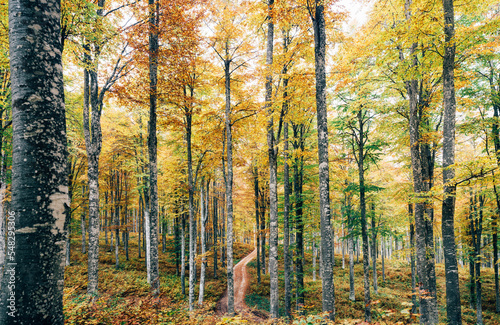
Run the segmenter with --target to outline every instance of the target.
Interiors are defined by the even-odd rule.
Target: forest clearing
[[[500,137],[500,5],[498,0],[467,1],[391,0],[234,0],[0,0],[0,324],[8,324],[335,324],[500,324],[500,290],[498,244]]]

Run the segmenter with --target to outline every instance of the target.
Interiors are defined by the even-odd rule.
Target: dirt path
[[[245,319],[257,322],[261,321],[267,318],[262,312],[254,311],[247,306],[245,302],[245,295],[250,283],[249,284],[250,279],[246,269],[247,264],[256,257],[257,253],[256,249],[244,258],[237,264],[234,267],[234,300],[235,312],[241,315]],[[227,290],[217,305],[217,315],[223,315],[227,313]]]

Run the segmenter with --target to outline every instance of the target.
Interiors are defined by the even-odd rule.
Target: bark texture
[[[150,237],[150,253],[149,251],[150,261],[149,276],[151,289],[154,296],[158,296],[160,289],[159,273],[158,246],[158,186],[157,180],[158,176],[157,161],[157,145],[156,124],[157,118],[156,114],[157,104],[157,81],[158,59],[158,2],[154,0],[149,0],[149,11],[150,15],[149,22],[150,29],[149,38],[149,75],[150,79],[149,92],[150,109],[149,113],[148,134],[149,173],[149,215],[150,227],[149,231]]]
[[[453,0],[443,0],[445,44],[445,50],[443,60],[443,170],[444,196],[442,206],[442,230],[443,246],[445,266],[447,317],[450,324],[462,324],[458,270],[456,244],[454,230],[454,217],[455,207],[456,185],[450,182],[454,177],[454,169],[450,167],[454,164],[455,156],[455,120],[456,110],[454,76],[455,52],[454,33],[454,7]]]
[[[314,16],[312,15],[314,33],[315,53],[316,96],[318,140],[319,174],[320,208],[321,228],[321,239],[323,272],[322,275],[322,311],[328,313],[331,320],[335,320],[335,307],[333,273],[333,253],[332,236],[330,220],[329,175],[328,140],[327,112],[326,101],[326,77],[325,68],[326,38],[324,12],[324,5],[322,0],[315,0]]]
[[[227,310],[228,314],[233,315],[234,313],[234,283],[233,260],[233,189],[233,160],[232,156],[233,152],[231,114],[231,97],[230,68],[231,60],[227,59],[224,61],[225,81],[225,128],[226,134],[227,156],[226,188],[226,193],[227,229],[226,239],[227,245],[227,276],[228,306]]]
[[[62,299],[63,295],[66,232],[64,225],[69,206],[67,167],[67,152],[63,80],[60,34],[60,1],[48,0],[42,5],[22,0],[9,1],[10,64],[12,97],[13,131],[12,193],[11,209],[7,214],[7,246],[6,263],[2,279],[0,298],[0,324],[64,324]]]

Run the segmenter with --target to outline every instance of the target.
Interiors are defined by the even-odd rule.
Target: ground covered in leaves
[[[205,304],[190,315],[187,306],[187,299],[182,293],[180,276],[176,276],[174,246],[173,237],[167,238],[166,253],[161,253],[162,248],[160,245],[160,273],[161,293],[159,298],[153,298],[149,293],[149,286],[147,282],[144,254],[139,259],[136,237],[132,235],[129,251],[129,260],[127,261],[122,247],[120,247],[120,258],[119,269],[115,267],[114,246],[112,253],[102,237],[100,242],[99,277],[99,295],[94,301],[86,295],[87,283],[87,255],[81,253],[81,241],[76,238],[72,240],[71,265],[66,267],[65,276],[64,303],[65,324],[206,324],[215,324],[224,320],[214,315],[216,304],[226,289],[226,273],[219,260],[217,279],[213,277],[213,264],[212,251],[208,255],[208,263],[205,290]],[[234,248],[235,263],[250,253],[254,248],[250,245],[235,243]],[[188,289],[188,272],[186,272],[186,292]],[[200,261],[198,261],[197,271],[199,280]],[[196,302],[198,297],[198,286],[195,291]]]
[[[411,275],[409,264],[404,260],[393,260],[385,262],[385,282],[382,279],[381,263],[379,259],[377,266],[378,270],[378,294],[374,294],[371,286],[372,310],[372,320],[374,324],[418,324],[418,316],[410,314],[412,304]],[[355,275],[355,302],[349,300],[349,272],[348,255],[345,261],[345,269],[342,269],[342,255],[336,255],[334,274],[336,310],[336,324],[358,324],[363,323],[364,313],[363,269],[361,257],[354,267]],[[321,282],[318,269],[316,270],[317,281],[312,281],[312,255],[305,253],[306,261],[304,283],[305,304],[304,308],[306,316],[301,317],[297,324],[319,324],[321,316]],[[269,312],[269,274],[261,275],[261,285],[257,283],[256,260],[248,264],[248,271],[252,279],[246,299],[247,306]],[[482,268],[483,318],[484,324],[500,324],[500,315],[495,313],[495,300],[493,270],[489,268]],[[462,316],[464,324],[476,324],[476,311],[469,308],[468,266],[460,269],[460,287],[462,303]],[[436,268],[439,303],[440,324],[446,324],[445,278],[444,269],[444,264],[437,264]],[[280,269],[280,315],[284,315],[284,272]],[[295,300],[295,291],[292,291],[292,309],[296,309]],[[279,264],[282,268],[284,261],[280,260]],[[281,252],[278,257],[283,258]],[[317,261],[317,269],[320,263]],[[369,281],[372,285],[372,277]]]
[[[176,274],[173,238],[168,238],[165,253],[160,253],[161,294],[159,298],[152,297],[149,293],[144,256],[138,259],[138,249],[135,236],[131,236],[131,241],[128,262],[121,246],[119,269],[115,268],[114,249],[111,251],[101,238],[99,280],[99,296],[94,300],[86,295],[87,281],[87,255],[81,253],[81,241],[75,237],[72,242],[71,265],[65,268],[64,308],[66,324],[235,324],[251,323],[238,315],[231,317],[221,317],[216,315],[216,305],[226,289],[226,273],[219,260],[217,278],[213,278],[213,263],[212,250],[208,255],[208,263],[204,306],[198,307],[192,314],[188,310],[187,297],[182,294],[180,277]],[[411,305],[411,276],[408,264],[403,260],[386,261],[386,281],[381,280],[380,260],[378,265],[379,289],[378,295],[372,292],[373,304],[373,323],[378,324],[399,324],[418,323],[417,317],[409,313]],[[348,263],[343,270],[341,256],[337,254],[334,272],[337,324],[362,324],[363,314],[363,300],[362,267],[361,260],[355,264],[355,280],[356,302],[348,300],[349,288]],[[312,281],[311,255],[306,253],[305,282],[305,314],[301,316],[295,315],[292,321],[282,319],[278,323],[309,324],[325,323],[321,313],[321,280]],[[269,309],[269,274],[262,275],[261,285],[257,283],[255,258],[246,267],[252,281],[245,300],[248,306],[265,314]],[[493,274],[491,269],[483,269],[483,316],[485,324],[500,324],[500,316],[494,313],[495,304]],[[475,324],[475,311],[469,308],[469,297],[467,268],[461,268],[460,272],[463,319],[464,324]],[[437,264],[436,268],[438,279],[439,311],[444,325],[445,309],[445,300],[444,265]],[[252,245],[234,243],[235,264],[254,249]],[[284,276],[281,269],[280,276],[280,313],[284,314]],[[186,272],[186,290],[188,290],[188,272]],[[292,308],[295,307],[294,291],[292,297]],[[197,301],[199,287],[196,287],[195,296]],[[198,260],[198,281],[200,268]]]

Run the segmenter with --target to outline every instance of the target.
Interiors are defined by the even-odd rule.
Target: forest
[[[493,0],[258,0],[0,0],[0,324],[456,324],[500,324],[500,303],[498,223],[500,208],[500,2]]]

